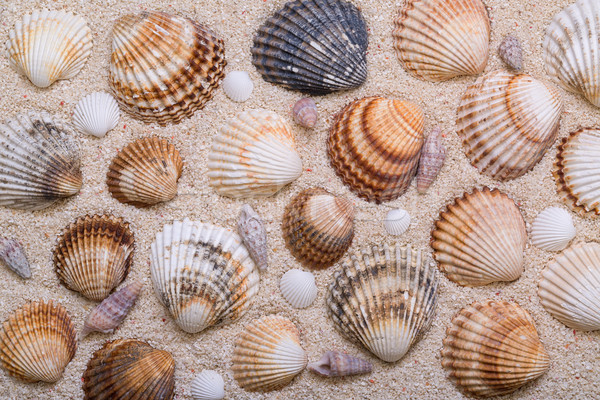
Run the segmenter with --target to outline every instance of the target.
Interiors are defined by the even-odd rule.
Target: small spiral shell
[[[317,109],[316,104],[311,98],[303,98],[296,102],[292,110],[293,117],[295,122],[299,125],[306,128],[311,129],[315,127],[318,117],[318,113]]]

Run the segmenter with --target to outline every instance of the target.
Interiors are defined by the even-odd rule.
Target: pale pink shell
[[[318,362],[308,364],[308,369],[316,374],[328,377],[336,377],[370,373],[372,370],[372,364],[365,360],[337,351],[327,351]]]
[[[24,279],[29,279],[31,276],[30,266],[21,243],[14,239],[9,239],[0,237],[0,260],[6,264],[11,270]]]
[[[295,122],[299,125],[306,128],[311,129],[315,126],[318,118],[318,113],[316,105],[314,101],[310,98],[303,98],[296,102],[292,111]]]
[[[441,169],[445,160],[446,150],[442,143],[442,133],[440,127],[435,127],[427,137],[420,158],[417,176],[417,189],[419,193],[423,194],[433,182]]]

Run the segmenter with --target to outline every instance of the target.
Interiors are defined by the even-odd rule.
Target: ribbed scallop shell
[[[224,388],[224,380],[218,372],[210,370],[204,370],[194,378],[191,384],[191,393],[194,400],[219,400],[223,399],[225,395]]]
[[[533,245],[543,250],[550,251],[558,251],[563,250],[576,235],[576,230],[573,224],[572,218],[569,212],[559,207],[549,207],[538,214],[531,227],[530,232],[531,241]]]
[[[123,110],[134,117],[146,122],[157,122],[162,125],[171,122],[176,123],[191,115],[197,110],[203,108],[206,102],[210,100],[224,75],[225,62],[223,41],[217,38],[212,31],[190,19],[154,11],[126,15],[117,20],[113,28],[112,52],[110,66],[109,83]]]
[[[471,163],[482,173],[500,180],[513,179],[526,173],[539,162],[548,148],[552,146],[557,136],[560,118],[563,108],[561,93],[556,87],[525,74],[517,75],[498,69],[481,76],[475,83],[468,87],[460,102],[457,114],[457,131],[463,142],[465,152]]]
[[[177,149],[165,139],[154,136],[139,139],[129,144],[119,152],[112,161],[107,174],[107,185],[112,196],[120,202],[140,207],[146,207],[173,199],[177,194],[177,182],[181,175],[183,167],[183,161]]]
[[[103,92],[94,92],[81,99],[77,104],[73,114],[73,125],[80,132],[98,137],[103,137],[108,132],[116,127],[119,121],[120,113],[118,105],[116,101],[110,94]]]
[[[547,267],[543,272],[540,280],[538,293],[542,304],[546,310],[568,327],[585,331],[591,331],[600,329],[600,276],[600,244],[596,243],[575,244],[562,252]]]
[[[120,339],[106,342],[101,349],[97,350],[87,364],[87,368],[83,375],[84,400],[142,400],[170,400],[174,398],[174,381],[175,363],[170,353],[166,351],[156,349],[144,342],[134,339]]]
[[[151,276],[156,295],[182,329],[189,333],[197,333],[211,326],[233,322],[242,316],[249,307],[253,297],[259,290],[259,275],[258,270],[238,235],[226,229],[209,224],[186,219],[165,225],[163,230],[156,234],[156,238],[151,247]]]
[[[394,21],[395,28],[393,32],[394,44],[398,58],[405,69],[415,77],[435,82],[444,81],[460,75],[476,75],[482,72],[487,64],[490,34],[490,22],[486,8],[481,0],[407,0],[401,7],[398,15]]]
[[[332,166],[345,183],[361,198],[378,203],[395,199],[406,191],[416,173],[424,140],[423,132],[424,118],[422,110],[417,106],[408,102],[377,97],[367,97],[353,102],[338,113],[329,131],[328,152]]]
[[[15,26],[9,33],[9,39],[6,43],[10,65],[20,73],[26,75],[33,84],[42,88],[48,87],[54,82],[61,79],[70,79],[76,76],[83,67],[91,53],[92,45],[92,33],[84,19],[69,12],[61,11],[36,10],[31,14],[25,16],[20,20],[16,22]]]
[[[82,176],[80,168],[80,156],[79,145],[70,128],[45,112],[30,112],[18,116],[0,125],[0,206],[29,210],[38,210],[49,206],[61,199],[78,194],[82,184]]]
[[[290,383],[294,377],[304,370],[307,364],[307,356],[300,343],[299,331],[291,321],[283,317],[270,315],[252,321],[244,330],[236,340],[233,356],[233,369],[234,378],[242,389],[250,391],[269,391],[279,389]]]
[[[261,26],[255,36],[252,51],[252,61],[265,81],[277,84],[289,89],[312,94],[326,94],[335,91],[359,87],[367,78],[366,54],[368,43],[366,25],[359,9],[349,2],[342,0],[295,0],[287,3]]]
[[[268,196],[272,195],[299,177],[302,172],[302,163],[295,147],[294,136],[288,123],[281,117],[273,112],[259,109],[240,113],[219,128],[219,134],[214,140],[208,158],[208,172],[209,182],[220,195],[236,198]]]
[[[388,212],[386,217],[384,221],[384,226],[388,234],[393,235],[400,235],[406,231],[409,227],[411,222],[411,218],[407,211],[400,209],[393,209]]]
[[[438,280],[435,268],[423,258],[421,251],[408,247],[384,245],[380,250],[376,245],[370,250],[355,253],[343,261],[342,270],[336,272],[334,280],[330,286],[327,300],[328,312],[336,327],[346,337],[361,344],[381,360],[388,362],[394,362],[400,360],[428,329],[436,309]]]
[[[310,272],[303,271],[298,269],[291,269],[283,275],[280,281],[280,290],[282,295],[291,306],[295,308],[305,308],[310,306],[316,298],[318,293],[314,275]]]
[[[3,324],[0,334],[0,360],[2,367],[11,375],[27,382],[56,382],[62,377],[64,369],[75,355],[77,344],[75,327],[65,308],[59,304],[49,300],[49,302],[30,302],[13,312]]]
[[[542,376],[549,369],[549,358],[539,338],[531,316],[517,304],[501,301],[487,300],[481,303],[477,302],[463,309],[453,318],[451,326],[447,330],[442,349],[442,364],[449,372],[450,379],[467,394],[482,397],[489,397],[510,393]]]
[[[254,85],[247,72],[243,71],[232,71],[227,74],[223,81],[222,86],[227,96],[232,100],[236,102],[244,102],[249,99],[252,93]]]
[[[64,229],[53,252],[54,263],[59,280],[68,288],[77,292],[94,301],[100,301],[106,298],[114,288],[118,286],[125,278],[133,261],[134,245],[134,236],[129,228],[129,224],[122,219],[109,215],[87,216],[79,218]]]

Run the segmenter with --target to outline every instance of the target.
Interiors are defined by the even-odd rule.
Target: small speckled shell
[[[559,207],[549,207],[539,213],[531,226],[530,233],[531,240],[533,245],[543,250],[550,251],[558,251],[563,250],[576,235],[576,230],[573,224],[572,218],[569,212]]]
[[[221,376],[218,372],[210,370],[204,370],[195,377],[191,384],[191,393],[194,400],[219,400],[223,399],[225,395],[223,378]]]
[[[27,279],[31,278],[31,269],[23,247],[19,241],[2,237],[0,237],[0,260],[11,270],[23,279]]]
[[[336,351],[327,351],[318,362],[308,363],[308,369],[316,374],[327,377],[335,377],[346,376],[370,373],[372,370],[372,364],[365,360]]]
[[[116,101],[110,94],[103,92],[95,92],[86,96],[79,101],[76,106],[73,115],[73,126],[80,132],[98,137],[103,137],[108,132],[116,127],[119,121],[120,113],[118,105]]]
[[[244,102],[250,98],[254,87],[253,83],[246,71],[232,71],[227,74],[223,81],[222,86],[227,96],[232,100],[236,102]]]
[[[303,271],[298,269],[291,269],[283,275],[280,281],[280,290],[282,295],[291,306],[295,308],[308,308],[315,300],[318,293],[314,275],[310,272]]]
[[[309,98],[302,98],[295,103],[292,110],[293,117],[295,122],[299,125],[306,128],[311,129],[315,127],[318,117],[318,111],[315,103],[313,99]]]
[[[523,58],[521,45],[519,40],[515,36],[511,35],[506,35],[501,43],[498,48],[498,53],[505,64],[514,70],[518,72],[522,71],[523,65]]]
[[[417,191],[423,195],[429,187],[434,181],[443,165],[446,155],[446,149],[442,143],[442,132],[439,127],[435,127],[427,137],[420,157],[416,180],[417,184]]]
[[[261,218],[249,204],[243,204],[237,224],[238,229],[238,233],[242,239],[252,258],[260,270],[265,271],[268,267],[268,256],[267,233]]]
[[[403,234],[409,227],[411,222],[411,218],[407,211],[400,209],[395,209],[389,211],[384,221],[384,226],[388,234],[397,236]]]

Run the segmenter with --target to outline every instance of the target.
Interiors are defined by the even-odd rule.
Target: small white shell
[[[103,137],[108,132],[116,127],[119,121],[120,115],[118,104],[114,98],[110,94],[103,92],[94,92],[81,99],[76,106],[73,116],[73,125],[79,132],[99,137]]]
[[[218,400],[223,399],[225,395],[224,388],[224,382],[221,376],[218,372],[211,370],[204,370],[196,376],[191,385],[191,393],[194,400]]]
[[[233,101],[238,102],[244,102],[249,99],[252,93],[254,85],[247,72],[243,71],[234,71],[228,73],[224,79],[222,85],[226,95]]]
[[[310,272],[303,271],[298,269],[291,269],[282,276],[280,283],[280,289],[283,296],[294,308],[304,308],[308,307],[313,303],[317,296],[318,290],[315,281],[314,275]]]
[[[549,207],[539,213],[532,225],[530,232],[532,244],[540,249],[548,251],[558,251],[563,250],[576,235],[576,230],[573,224],[572,218],[569,212],[559,207]]]
[[[390,211],[389,211],[384,222],[384,226],[387,232],[391,235],[400,235],[404,233],[409,227],[411,220],[410,216],[406,210],[400,209],[395,209]]]

